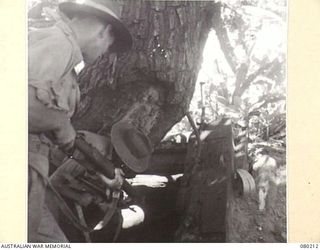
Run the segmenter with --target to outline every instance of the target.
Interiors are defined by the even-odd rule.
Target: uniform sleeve
[[[66,36],[64,37],[57,32],[55,34],[54,29],[45,29],[38,33],[30,34],[29,39],[29,67],[28,71],[29,93],[28,103],[29,113],[29,132],[34,133],[53,132],[53,138],[55,143],[64,147],[71,146],[75,138],[76,133],[70,121],[70,114],[68,114],[69,108],[66,97],[68,96],[71,85],[71,83],[67,78],[63,80],[64,76],[69,75],[68,73],[73,69],[73,47]]]
[[[69,41],[65,38],[57,36],[43,35],[39,34],[30,34],[29,41],[29,54],[28,59],[29,63],[28,74],[29,79],[28,84],[36,89],[36,97],[44,104],[48,107],[60,110],[67,111],[68,108],[61,105],[59,105],[61,92],[63,88],[61,79],[66,73],[72,69],[72,46]]]

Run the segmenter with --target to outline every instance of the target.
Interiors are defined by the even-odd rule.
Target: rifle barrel
[[[107,177],[113,179],[115,176],[114,170],[115,168],[111,162],[103,156],[100,152],[85,141],[84,140],[80,138],[76,138],[75,142],[75,146],[80,152],[84,154],[87,159],[92,162],[97,171],[103,174]],[[134,199],[138,201],[142,201],[142,197],[125,179],[121,188],[130,196]]]

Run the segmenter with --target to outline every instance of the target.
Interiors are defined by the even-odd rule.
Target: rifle
[[[96,171],[104,175],[108,178],[112,179],[116,176],[114,172],[115,168],[112,162],[107,159],[95,148],[85,141],[81,136],[77,136],[75,140],[75,148],[77,149],[85,156],[86,160],[83,160],[76,157],[71,156],[71,158],[78,162],[80,164],[87,169],[91,170],[92,168]],[[144,197],[138,192],[125,180],[122,185],[122,188],[133,200],[139,204],[143,205],[144,201]]]
[[[131,199],[123,200],[119,198],[121,194],[120,192],[112,192],[112,197],[107,196],[105,187],[102,182],[96,176],[100,174],[112,179],[115,177],[115,168],[112,162],[103,155],[93,146],[86,141],[84,139],[80,134],[78,134],[74,144],[76,151],[74,151],[72,155],[64,150],[59,150],[63,155],[67,156],[85,169],[87,173],[83,174],[80,172],[68,173],[63,171],[63,164],[59,167],[51,177],[49,185],[54,194],[56,195],[58,204],[63,213],[69,218],[74,227],[80,230],[85,234],[86,238],[89,238],[88,233],[102,228],[107,224],[118,207],[126,207],[130,204],[135,203],[144,208],[144,197],[139,194],[125,179],[122,185],[122,190],[126,192]],[[83,213],[81,209],[80,204],[86,204],[87,200],[85,199],[80,203],[80,200],[76,201],[76,206],[79,218],[77,218],[69,208],[60,195],[60,193],[67,198],[77,200],[77,191],[82,190],[83,191],[81,187],[86,187],[85,190],[91,190],[104,200],[108,201],[109,206],[102,220],[94,227],[88,227],[83,217]],[[69,183],[69,188],[64,187],[59,176],[59,175],[63,174],[67,179]],[[65,161],[65,164],[69,164],[70,161]],[[72,164],[70,169],[72,172]],[[78,185],[77,182],[81,182]],[[60,169],[62,172],[59,173]]]

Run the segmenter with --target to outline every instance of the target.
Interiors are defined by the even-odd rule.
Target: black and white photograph
[[[27,242],[32,243],[284,243],[288,242],[287,227],[287,62],[288,8],[286,0],[222,0],[200,1],[126,0],[27,0],[28,128],[27,213]]]

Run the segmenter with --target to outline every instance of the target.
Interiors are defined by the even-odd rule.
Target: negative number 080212
[[[300,244],[300,248],[307,249],[315,249],[319,248],[319,244]]]

